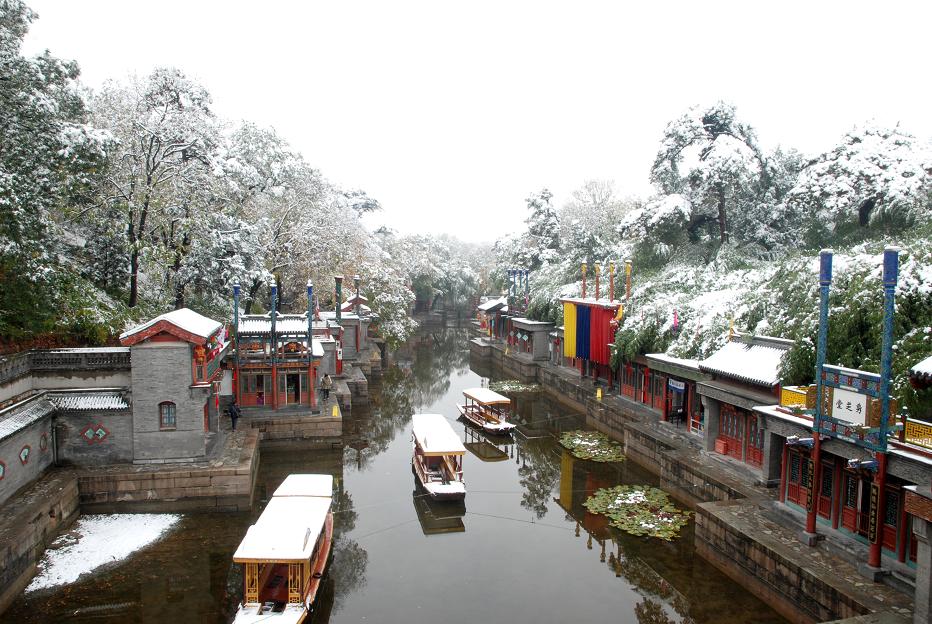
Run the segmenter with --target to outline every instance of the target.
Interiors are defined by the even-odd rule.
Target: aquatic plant
[[[632,535],[656,537],[669,541],[678,536],[681,528],[687,524],[690,512],[681,510],[671,503],[666,492],[650,486],[642,486],[621,485],[611,488],[599,489],[583,503],[590,512],[609,517],[611,525]]]
[[[560,443],[569,450],[576,458],[601,462],[620,462],[625,460],[621,445],[611,440],[604,434],[594,431],[575,430],[563,433],[560,438]]]
[[[492,391],[500,393],[514,393],[535,392],[540,389],[540,384],[529,384],[523,383],[517,380],[503,380],[490,383],[489,387]]]

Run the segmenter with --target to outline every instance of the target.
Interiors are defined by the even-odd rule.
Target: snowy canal
[[[421,332],[386,370],[381,383],[372,385],[370,409],[356,409],[344,423],[344,450],[316,451],[293,445],[262,449],[257,497],[261,501],[290,472],[329,472],[337,479],[334,553],[314,622],[508,622],[512,624],[551,622],[635,622],[639,624],[785,622],[765,604],[724,576],[694,552],[692,521],[674,541],[628,535],[609,527],[604,517],[588,514],[582,504],[593,489],[621,484],[657,485],[656,479],[632,462],[600,465],[573,459],[556,441],[555,433],[582,427],[578,417],[539,397],[519,401],[519,431],[511,442],[484,438],[454,419],[464,389],[480,385],[485,379],[470,369],[465,332]],[[230,558],[255,514],[184,514],[85,516],[57,542],[30,588],[1,618],[0,623],[63,622],[229,622],[242,592],[242,575]],[[468,493],[464,504],[430,504],[416,487],[411,468],[410,416],[414,411],[445,414],[467,447],[464,470]]]

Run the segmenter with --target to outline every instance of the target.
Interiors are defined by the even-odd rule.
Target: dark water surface
[[[257,499],[262,499],[290,472],[330,472],[339,481],[334,556],[315,621],[337,623],[476,622],[541,623],[555,622],[710,623],[785,623],[764,603],[714,569],[694,552],[692,522],[675,542],[626,535],[609,528],[600,517],[586,514],[581,502],[596,488],[623,483],[658,485],[655,478],[631,462],[606,466],[572,460],[555,441],[554,433],[581,427],[581,421],[565,409],[542,399],[519,400],[519,433],[513,441],[484,438],[453,419],[463,389],[480,385],[483,379],[469,368],[466,333],[450,330],[420,333],[398,356],[379,384],[370,387],[372,406],[366,411],[358,409],[344,422],[344,450],[315,452],[294,444],[262,449]],[[231,555],[258,511],[252,514],[189,514],[161,541],[72,585],[25,595],[0,618],[0,622],[228,622],[242,591],[241,571],[231,563]],[[417,490],[411,470],[410,414],[417,412],[445,414],[469,448],[464,468],[468,492],[465,504],[432,504]]]

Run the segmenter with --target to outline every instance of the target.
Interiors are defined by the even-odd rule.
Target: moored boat
[[[314,604],[330,554],[333,532],[332,496],[334,479],[330,475],[308,474],[294,474],[288,476],[275,492],[258,520],[250,527],[234,555],[233,561],[244,565],[244,595],[233,624],[250,624],[260,622],[280,624],[299,624],[305,620]]]
[[[487,433],[496,434],[506,434],[511,432],[515,429],[515,425],[507,420],[510,412],[511,399],[487,388],[480,387],[463,390],[464,404],[457,406],[462,417]]]
[[[439,500],[460,500],[465,497],[466,491],[463,476],[463,458],[466,449],[444,416],[437,414],[415,414],[412,419],[413,469],[421,485],[432,499]]]

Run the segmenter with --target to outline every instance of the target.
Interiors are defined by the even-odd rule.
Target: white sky
[[[547,186],[560,206],[587,178],[614,178],[619,194],[649,194],[648,173],[666,123],[693,105],[723,99],[736,104],[740,118],[755,127],[765,148],[781,144],[810,154],[830,149],[846,130],[867,120],[896,124],[919,136],[932,137],[932,115],[928,115],[931,2],[767,2],[687,2],[352,2],[130,1],[25,0],[39,15],[25,43],[26,54],[48,48],[57,56],[77,60],[89,87],[162,65],[178,67],[210,89],[218,115],[273,127],[327,177],[347,188],[363,188],[385,207],[372,221],[405,232],[448,232],[470,241],[492,240],[523,225],[528,194]]]

